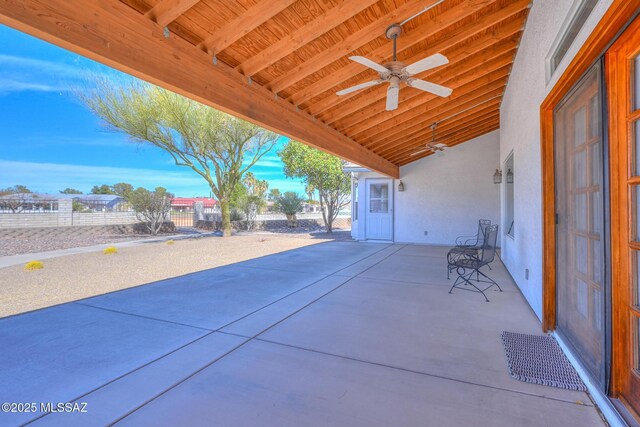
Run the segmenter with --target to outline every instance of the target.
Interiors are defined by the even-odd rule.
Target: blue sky
[[[106,132],[99,119],[76,100],[73,94],[80,87],[86,87],[86,74],[119,74],[118,72],[88,59],[7,27],[0,25],[0,189],[22,183],[34,191],[52,193],[71,186],[88,193],[93,185],[128,182],[135,186],[153,187],[162,186],[179,196],[208,196],[210,191],[204,180],[189,168],[176,166],[168,154],[157,148],[130,142],[125,134]],[[270,188],[304,193],[304,185],[299,181],[286,178],[276,151],[287,141],[283,136],[275,148],[251,169],[257,178],[269,180]]]

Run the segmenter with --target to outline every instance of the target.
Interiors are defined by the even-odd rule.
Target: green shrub
[[[274,205],[274,208],[278,211],[287,215],[294,215],[298,212],[303,211],[304,198],[294,192],[285,192],[284,194],[276,198]]]

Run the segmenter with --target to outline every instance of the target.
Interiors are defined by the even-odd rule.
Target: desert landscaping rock
[[[332,240],[344,240],[350,238],[348,231],[336,231],[332,235],[300,233],[282,234],[265,232],[257,233],[241,233],[231,238],[209,237],[176,240],[172,246],[162,242],[145,243],[134,247],[118,248],[118,253],[106,257],[102,252],[77,254],[48,259],[44,270],[24,271],[22,264],[0,269],[0,317],[7,316],[89,297],[182,275]]]
[[[90,246],[100,244],[138,240],[153,237],[149,235],[137,235],[133,234],[125,235],[110,234],[96,235],[76,235],[68,234],[63,236],[54,236],[40,237],[36,236],[20,237],[0,237],[0,256],[9,256],[19,254],[42,252],[61,249]]]

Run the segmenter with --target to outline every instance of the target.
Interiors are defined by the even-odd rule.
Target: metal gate
[[[191,200],[185,200],[173,199],[171,205],[170,218],[176,227],[194,227],[194,209],[195,201]]]

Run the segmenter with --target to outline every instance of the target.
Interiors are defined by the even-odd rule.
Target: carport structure
[[[398,419],[421,424],[441,411],[437,424],[466,422],[482,412],[488,396],[469,384],[482,384],[494,390],[523,385],[483,382],[476,371],[460,368],[470,361],[502,364],[498,347],[478,358],[466,328],[481,327],[483,318],[495,327],[483,337],[492,343],[500,329],[519,326],[532,332],[552,332],[563,345],[610,423],[640,422],[640,261],[640,17],[640,0],[99,0],[0,0],[0,22],[201,102],[361,165],[353,182],[354,201],[360,201],[352,219],[358,223],[357,239],[445,246],[476,227],[481,217],[500,225],[501,259],[540,323],[520,324],[513,319],[527,314],[474,306],[455,306],[468,297],[426,300],[418,308],[410,296],[393,310],[367,312],[363,319],[416,313],[416,318],[384,335],[374,323],[351,319],[364,333],[340,338],[313,328],[287,329],[287,319],[242,348],[264,347],[268,339],[318,357],[325,353],[352,362],[386,365],[410,374],[416,365],[398,361],[424,353],[443,356],[428,373],[467,385],[468,399],[460,399],[463,391],[423,396],[403,379],[362,381],[347,368],[310,371],[339,373],[365,392],[391,390],[362,401],[351,400],[343,414],[369,414],[364,418],[349,418],[350,424],[403,424]],[[407,87],[401,88],[397,110],[385,111],[385,84],[339,97],[335,92],[376,78],[375,72],[347,59],[356,54],[380,63],[391,60],[391,43],[384,35],[388,26],[408,20],[398,41],[398,59],[410,63],[439,52],[451,62],[416,76],[454,89],[445,99]],[[487,405],[503,415],[522,407],[516,418],[501,418],[506,425],[588,424],[596,418],[563,418],[568,412],[533,407],[498,397]],[[276,422],[295,423],[285,414],[307,414],[303,409],[316,408],[315,423],[339,423],[341,415],[313,406],[293,389],[275,387]],[[396,360],[377,359],[394,346],[367,347],[365,336],[386,340],[405,338],[428,339],[462,318],[466,322],[446,337],[455,347],[403,348]],[[266,370],[264,382],[243,383],[241,367],[232,374],[216,377],[220,384],[240,387],[230,405],[277,382],[275,372]],[[325,296],[338,310],[343,293],[360,285],[351,310],[365,309],[377,278],[367,277],[363,284],[354,280]],[[180,403],[203,391],[202,404],[224,401],[224,391],[210,392],[203,381],[181,386]],[[405,253],[391,268],[392,274],[405,274],[425,259]],[[432,124],[437,123],[437,142],[447,147],[443,161],[424,145],[432,140]],[[324,387],[335,383],[317,376],[311,379],[313,399],[325,399]],[[272,414],[261,400],[254,405],[236,407],[242,415]],[[547,404],[566,400],[555,391],[531,392]],[[301,372],[281,370],[291,385],[307,379]],[[431,284],[440,272],[428,270],[416,283]],[[448,348],[447,357],[461,357],[451,372],[440,348]],[[141,414],[165,414],[154,400]],[[153,348],[154,340],[131,344],[138,349]],[[416,417],[388,420],[384,415],[402,413]],[[398,397],[389,413],[383,410],[391,395]],[[366,251],[371,246],[350,244],[351,251]],[[317,332],[327,346],[309,342]],[[330,410],[340,411],[342,399],[334,399]],[[462,404],[478,405],[467,411],[458,410]],[[383,294],[391,300],[398,288]],[[333,273],[343,260],[335,258]],[[496,324],[484,316],[499,316]],[[222,325],[203,326],[217,331]],[[437,401],[436,407],[419,405]]]
[[[253,122],[279,133],[315,146],[389,176],[398,177],[398,166],[425,156],[409,157],[411,151],[428,141],[430,123],[458,114],[441,129],[442,143],[454,145],[499,128],[499,105],[525,22],[531,0],[354,0],[350,1],[240,0],[137,0],[83,1],[80,8],[76,2],[61,0],[6,0],[0,3],[0,22],[8,25],[189,97]],[[381,63],[391,60],[391,44],[384,34],[391,24],[402,22],[426,9],[424,13],[403,25],[403,34],[398,40],[399,58],[409,64],[437,52],[447,55],[451,63],[415,76],[451,87],[454,91],[450,97],[442,98],[410,88],[401,90],[399,110],[385,112],[386,85],[338,97],[336,91],[372,79],[377,74],[347,59],[350,55],[362,55]]]

